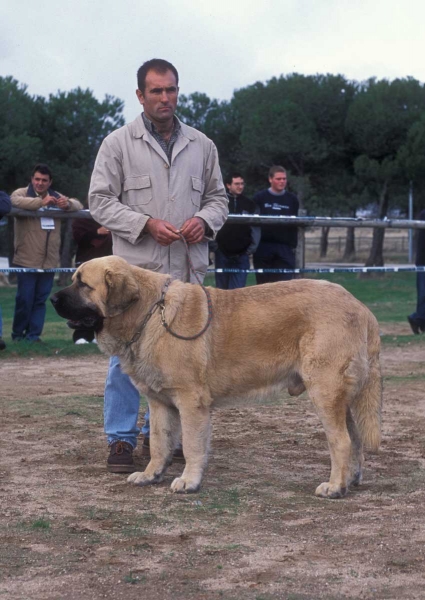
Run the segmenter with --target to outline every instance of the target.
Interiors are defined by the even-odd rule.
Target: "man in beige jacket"
[[[13,263],[15,267],[35,269],[52,269],[58,267],[61,237],[61,220],[56,218],[16,217],[14,225],[14,254]],[[39,342],[44,325],[46,309],[46,301],[53,285],[54,273],[21,272],[17,274],[18,284],[12,330],[12,339],[16,341],[26,340],[32,342]],[[29,186],[18,189],[11,194],[12,207],[33,211],[46,208],[54,208],[66,211],[76,211],[84,208],[77,199],[69,198],[52,189],[52,174],[50,168],[44,164],[37,164],[33,170]]]
[[[161,59],[152,59],[141,66],[138,72],[138,87],[136,94],[145,111],[131,123],[110,134],[102,143],[93,171],[89,195],[89,206],[93,218],[112,232],[114,254],[122,257],[134,265],[164,273],[186,282],[196,280],[190,272],[184,244],[179,235],[179,230],[190,245],[192,262],[199,277],[204,278],[208,265],[208,241],[213,239],[227,218],[227,199],[221,175],[216,147],[204,134],[180,122],[175,116],[178,96],[178,72],[172,64]],[[139,406],[139,394],[128,377],[121,372],[118,357],[111,357],[105,389],[105,430],[110,448],[107,466],[111,472],[128,473],[135,470],[132,454],[140,431],[137,425]],[[145,417],[144,435],[144,449],[148,451],[149,423]]]

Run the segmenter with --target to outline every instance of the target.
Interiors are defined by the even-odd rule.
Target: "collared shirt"
[[[179,121],[173,116],[173,130],[171,135],[168,141],[163,138],[159,133],[156,128],[154,124],[142,113],[143,120],[146,128],[159,144],[166,154],[170,164],[171,164],[172,154],[173,148],[176,141],[178,137],[181,127]]]

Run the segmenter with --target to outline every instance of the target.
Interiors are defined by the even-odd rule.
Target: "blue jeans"
[[[247,254],[244,254],[231,257],[227,256],[218,249],[215,252],[215,268],[232,269],[249,269],[249,258]],[[215,274],[216,287],[220,289],[233,289],[246,287],[247,273],[242,272],[240,273],[216,273]]]
[[[140,404],[140,394],[127,374],[126,376],[121,370],[118,356],[112,356],[110,359],[108,372],[105,386],[104,405],[104,429],[107,436],[108,444],[112,443],[119,440],[128,442],[135,448],[137,445],[137,439],[140,433],[140,429],[137,424]],[[145,415],[145,424],[142,429],[142,433],[149,438],[149,409]]]
[[[261,241],[254,255],[253,260],[255,269],[295,269],[295,250],[291,247],[285,244],[264,242]],[[294,278],[294,274],[288,273],[256,273],[256,280],[257,284],[270,283],[280,281],[287,281]]]
[[[422,329],[425,329],[425,272],[418,272],[416,275],[417,299],[417,304],[416,311],[410,315],[410,318],[416,321]]]
[[[12,329],[12,339],[18,340],[23,339],[34,341],[40,339],[45,320],[46,308],[46,302],[50,294],[53,285],[54,277],[54,273],[18,273],[17,276],[18,287],[15,302],[15,308]]]

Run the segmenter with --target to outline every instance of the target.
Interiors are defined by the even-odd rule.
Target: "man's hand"
[[[163,246],[167,246],[171,245],[175,241],[181,238],[180,237],[176,228],[168,222],[164,220],[159,219],[149,218],[143,230],[148,233],[154,238],[156,242]]]
[[[56,206],[57,200],[54,196],[53,196],[48,195],[44,197],[42,201],[42,206]]]
[[[97,229],[97,235],[99,235],[104,236],[109,234],[110,232],[106,227],[102,226]]]
[[[64,196],[61,195],[56,201],[56,206],[62,210],[68,210],[70,207],[70,203],[68,198]]]
[[[180,230],[185,239],[188,244],[193,244],[198,243],[202,241],[205,235],[206,223],[202,218],[198,217],[193,217],[185,222]]]

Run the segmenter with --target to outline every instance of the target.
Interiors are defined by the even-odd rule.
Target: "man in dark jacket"
[[[249,255],[254,253],[258,245],[261,233],[260,227],[256,227],[248,224],[234,223],[227,221],[217,235],[216,239],[215,262],[215,268],[249,270]],[[242,215],[258,214],[258,208],[255,203],[243,194],[245,183],[243,177],[238,173],[233,173],[224,180],[227,190],[227,196],[229,200],[229,214]],[[215,273],[216,288],[225,289],[232,289],[244,287],[246,283],[247,272],[221,273]]]
[[[75,266],[78,267],[83,263],[93,259],[111,255],[112,253],[112,236],[110,231],[92,219],[80,218],[75,218],[72,223],[72,231],[73,239],[77,245],[75,261]],[[74,329],[73,336],[73,341],[77,344],[81,344],[93,342],[96,343],[96,341],[93,329],[82,328]]]
[[[8,195],[4,192],[0,190],[0,220],[5,215],[11,210],[11,201]],[[2,322],[1,305],[0,308],[0,351],[5,349],[6,345],[2,337]]]
[[[297,227],[285,226],[278,225],[262,225],[261,241],[254,255],[254,269],[295,269],[295,251],[297,244]],[[272,166],[269,172],[270,187],[254,195],[254,201],[259,207],[261,216],[298,216],[299,204],[297,197],[286,190],[287,182],[286,170],[280,166]],[[293,274],[281,273],[256,273],[256,280],[258,284],[289,280],[293,278]]]
[[[416,274],[417,294],[417,304],[416,311],[407,317],[409,323],[414,334],[425,333],[425,272],[419,272]],[[425,266],[425,229],[419,229],[417,238],[416,261],[416,266]],[[419,217],[420,220],[425,220],[425,210],[422,210]]]

